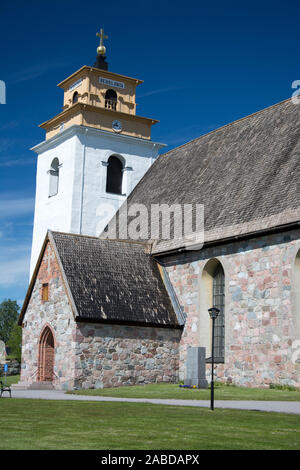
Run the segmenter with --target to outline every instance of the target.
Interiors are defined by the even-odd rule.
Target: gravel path
[[[78,395],[66,394],[62,391],[52,390],[12,390],[12,398],[48,399],[46,400],[66,400],[85,401],[108,402],[123,402],[146,403],[165,405],[202,407],[209,408],[210,404],[209,400],[189,400],[167,399],[126,398],[105,397],[97,396]],[[235,401],[215,400],[215,408],[240,409],[246,410],[267,411],[279,412],[296,414],[300,414],[300,402],[268,401]],[[4,397],[8,396],[6,393]]]

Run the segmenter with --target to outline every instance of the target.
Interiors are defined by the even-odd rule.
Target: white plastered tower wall
[[[37,152],[38,156],[37,163],[36,186],[34,220],[30,268],[30,279],[32,274],[47,231],[49,229],[65,232],[69,230],[71,226],[72,215],[73,195],[75,164],[74,154],[75,150],[76,136],[64,135],[62,134],[54,139],[42,143],[32,149]],[[49,172],[53,158],[58,158],[60,166],[59,173],[58,193],[54,197],[49,197]]]
[[[30,277],[35,267],[47,230],[98,236],[139,181],[150,167],[158,155],[159,150],[165,145],[148,140],[110,132],[85,126],[73,125],[51,138],[33,148],[38,155],[35,208],[33,236],[30,270]],[[111,155],[118,155],[123,165],[122,195],[106,193],[107,162]],[[49,197],[49,171],[54,157],[59,159],[59,178],[58,191],[56,195]]]

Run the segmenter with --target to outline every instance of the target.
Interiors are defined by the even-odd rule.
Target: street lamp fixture
[[[215,321],[218,316],[220,312],[219,308],[213,307],[209,309],[208,310],[209,314],[212,320],[212,348],[211,359],[212,363],[211,382],[211,392],[210,409],[214,411],[214,337]]]

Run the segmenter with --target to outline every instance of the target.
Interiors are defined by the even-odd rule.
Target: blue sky
[[[0,303],[5,297],[23,301],[27,287],[32,231],[35,185],[36,155],[28,149],[44,139],[44,131],[37,126],[61,111],[62,91],[56,87],[58,83],[83,65],[92,65],[95,59],[98,42],[96,31],[103,26],[110,39],[106,40],[109,70],[144,80],[137,92],[138,114],[159,119],[160,123],[153,127],[152,139],[166,143],[170,149],[222,125],[290,97],[292,81],[300,79],[298,46],[300,5],[298,1],[204,1],[120,1],[44,1],[28,0],[24,1],[2,0],[0,10],[0,80],[5,81],[7,91],[6,104],[0,106]]]

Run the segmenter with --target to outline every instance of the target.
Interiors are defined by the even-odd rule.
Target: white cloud
[[[13,129],[19,126],[19,122],[15,120],[11,120],[13,121],[9,121],[6,123],[1,125],[0,128],[2,130]]]
[[[23,283],[27,281],[29,276],[29,256],[24,256],[17,259],[13,259],[0,261],[0,285],[5,286],[13,285],[18,283],[23,282]]]
[[[21,70],[16,74],[11,77],[10,81],[15,84],[20,83],[27,81],[32,80],[41,76],[48,72],[50,70],[68,66],[71,63],[64,60],[56,61],[52,60],[54,61],[49,62],[39,63],[35,65],[31,65],[31,66],[25,69]]]
[[[13,239],[6,243],[1,242],[0,249],[0,286],[19,286],[28,283],[29,273],[29,267],[31,244],[29,243],[25,243],[21,240],[19,244],[17,239]]]
[[[8,148],[13,145],[13,139],[5,138],[0,138],[0,153],[7,151]]]
[[[176,91],[184,89],[186,87],[180,86],[172,86],[174,87],[170,87],[158,89],[143,93],[144,94],[138,95],[138,98],[141,98],[154,95],[156,94],[165,93],[173,91]]]
[[[16,144],[22,146],[22,148],[31,146],[32,142],[32,140],[31,139],[27,137],[21,138],[16,137],[12,138],[2,137],[4,138],[0,138],[0,153],[7,153],[8,150],[12,148],[16,148]]]
[[[13,159],[11,158],[5,158],[7,159],[0,160],[0,167],[7,167],[22,166],[31,165],[35,163],[34,159],[22,158]]]
[[[168,146],[173,145],[181,145],[191,141],[208,133],[221,126],[217,124],[212,124],[211,126],[207,126],[203,127],[195,125],[189,126],[182,129],[178,137],[178,133],[173,132],[160,137],[160,140],[168,143]]]
[[[24,298],[22,299],[17,299],[17,303],[22,309],[23,304],[25,299]]]
[[[34,198],[10,198],[12,199],[7,198],[3,195],[0,194],[0,219],[14,218],[26,215],[33,213],[34,207]]]

